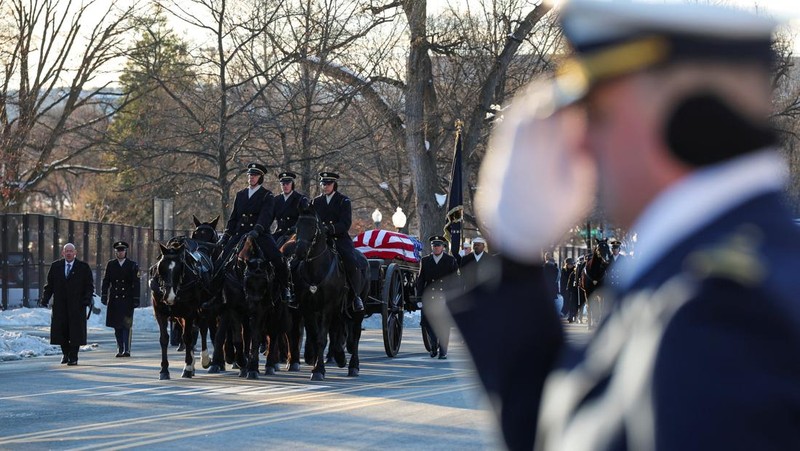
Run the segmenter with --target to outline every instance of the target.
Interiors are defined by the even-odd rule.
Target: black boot
[[[353,300],[353,310],[355,313],[359,313],[365,311],[365,307],[362,299],[357,295],[356,294]]]

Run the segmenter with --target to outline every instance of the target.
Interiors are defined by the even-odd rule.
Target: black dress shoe
[[[434,349],[430,351],[430,356],[431,358],[435,358],[436,357],[438,353],[436,349]]]
[[[123,357],[127,358],[131,357],[130,352],[127,352],[127,351],[123,353],[122,356]]]
[[[76,366],[78,363],[78,361],[76,360],[69,360],[67,363],[68,366]]]
[[[365,309],[364,304],[362,300],[359,296],[355,296],[354,300],[353,301],[353,311],[357,313],[359,312],[363,312]]]
[[[123,353],[122,351],[118,351],[118,353],[114,356],[117,358],[123,357]]]
[[[443,360],[447,359],[447,354],[445,353],[443,353],[439,355],[438,359]]]
[[[63,364],[67,364],[68,362],[68,357],[65,355],[63,355],[60,363]]]

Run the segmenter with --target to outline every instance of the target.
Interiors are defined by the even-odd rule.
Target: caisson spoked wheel
[[[392,263],[387,268],[381,294],[382,299],[382,322],[384,346],[387,356],[391,357],[395,357],[398,353],[402,340],[404,312],[404,299],[402,271],[396,264]]]

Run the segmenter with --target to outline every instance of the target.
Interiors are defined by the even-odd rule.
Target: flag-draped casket
[[[398,259],[409,262],[419,262],[422,245],[417,239],[401,233],[378,229],[366,231],[357,235],[354,239],[354,246],[368,258],[391,259]]]

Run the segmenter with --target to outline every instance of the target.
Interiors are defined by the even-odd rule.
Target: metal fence
[[[155,262],[159,255],[158,243],[154,240],[152,228],[125,225],[61,219],[53,216],[36,214],[0,214],[0,297],[3,309],[37,306],[40,294],[46,282],[47,273],[52,262],[61,258],[62,245],[70,242],[76,245],[77,258],[88,263],[94,272],[95,290],[99,293],[106,263],[115,257],[112,243],[122,240],[129,243],[128,257],[140,264],[140,288],[142,305],[148,305],[150,301],[148,290],[148,268]],[[155,239],[165,241],[173,236],[190,234],[187,230],[159,231]]]

